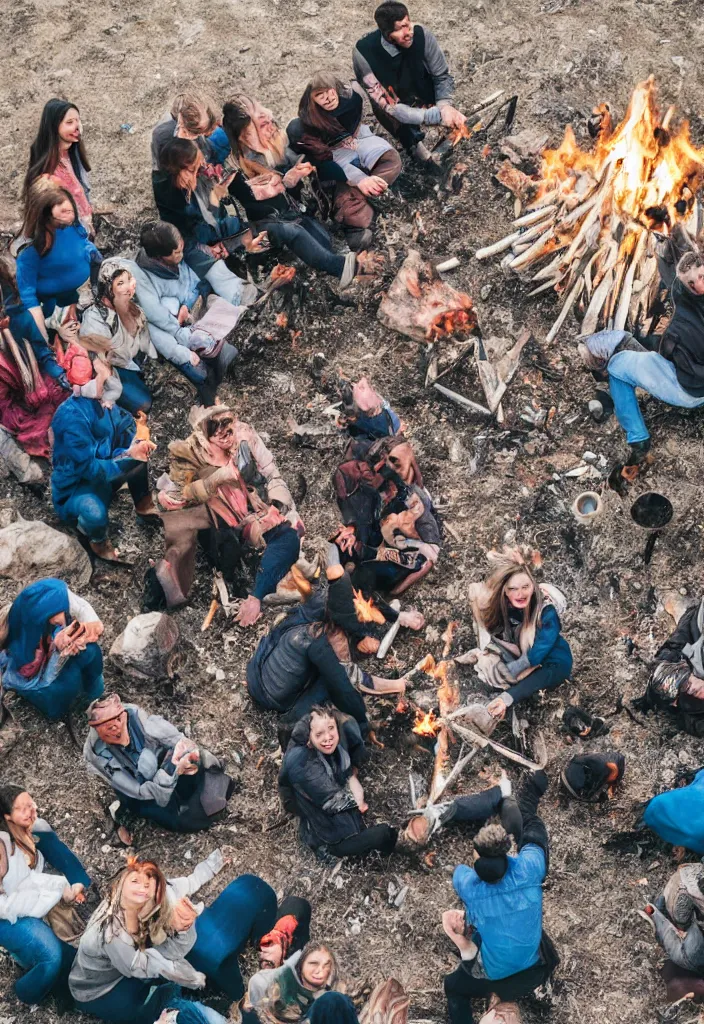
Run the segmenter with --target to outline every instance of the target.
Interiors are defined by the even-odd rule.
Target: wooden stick
[[[457,257],[453,257],[443,262],[436,264],[435,269],[438,272],[445,272],[453,270],[460,266],[460,261]]]
[[[439,384],[435,383],[433,387],[447,398],[459,405],[473,412],[490,417],[492,414],[491,410]]]
[[[557,244],[553,231],[552,230],[537,239],[528,250],[512,260],[508,265],[511,270],[517,271],[536,261],[554,249]]]
[[[459,709],[450,716],[451,728],[460,736],[483,748],[489,746],[497,752],[523,766],[536,770],[542,769],[544,765],[531,761],[502,744],[464,725],[459,725],[455,719],[461,715],[463,709]]]
[[[391,625],[381,642],[376,655],[377,660],[383,660],[391,646],[399,630],[401,624],[399,617]],[[400,611],[400,601],[394,600],[390,602],[390,607],[394,608],[396,611]]]
[[[500,89],[493,93],[489,96],[475,104],[468,112],[469,115],[475,114],[489,106],[505,93],[505,89]]]
[[[582,322],[580,334],[585,335],[590,335],[595,332],[600,314],[608,296],[613,282],[613,272],[610,268],[606,273],[593,293]]]
[[[211,625],[215,615],[219,607],[219,601],[213,598],[209,609],[203,621],[201,628],[202,632],[206,631]]]
[[[498,254],[511,246],[515,242],[521,238],[522,230],[517,230],[492,245],[482,248],[476,251],[475,256],[476,260],[482,260]]]
[[[642,230],[635,247],[634,255],[625,277],[618,306],[616,311],[614,325],[616,330],[624,330],[628,314],[636,269],[639,269],[647,241],[647,232]]]
[[[456,369],[475,348],[475,341],[472,339],[467,345],[467,346],[460,356],[449,366],[437,375],[435,379],[436,381],[441,379]]]
[[[584,286],[584,278],[580,277],[569,293],[564,303],[561,311],[553,326],[546,337],[546,344],[553,341],[578,298]]]
[[[450,758],[450,744],[452,740],[450,730],[446,721],[442,724],[437,737],[435,752],[435,763],[429,793],[429,802],[436,802],[438,795],[444,791],[446,784],[445,772]],[[437,693],[440,718],[445,720],[460,704],[460,692],[457,680],[457,670],[453,662],[440,662],[436,672],[444,670],[443,674],[439,676],[441,681]]]
[[[525,214],[513,221],[513,227],[515,228],[531,226],[547,218],[557,210],[556,204],[549,204]]]

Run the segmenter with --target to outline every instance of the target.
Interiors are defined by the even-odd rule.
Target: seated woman
[[[232,176],[227,176],[221,166],[206,163],[202,151],[193,140],[175,137],[164,145],[160,153],[161,171],[153,180],[154,199],[161,219],[170,223],[179,230],[185,242],[184,259],[201,280],[206,280],[215,293],[234,305],[250,305],[257,297],[256,287],[247,284],[228,269],[225,260],[241,245],[253,252],[262,251],[263,239],[253,239],[249,230],[224,202],[228,197]]]
[[[126,481],[138,515],[147,518],[157,515],[150,493],[147,463],[150,452],[156,447],[150,440],[139,437],[137,425],[130,414],[116,407],[108,408],[98,399],[72,396],[59,407],[52,422],[54,438],[52,485],[52,500],[58,517],[76,528],[88,539],[91,549],[98,557],[110,561],[119,560],[119,554],[108,537],[109,509],[114,495]]]
[[[345,458],[334,473],[333,484],[344,524],[333,539],[328,558],[352,562],[352,584],[367,597],[377,589],[398,597],[432,570],[439,555],[442,539],[438,520],[411,447],[401,433],[373,438],[366,436],[357,437],[350,442]]]
[[[90,168],[83,140],[82,126],[78,108],[65,100],[54,98],[47,101],[43,109],[37,134],[31,146],[28,166],[23,187],[23,202],[27,202],[29,191],[37,180],[49,180],[69,193],[75,202],[81,224],[92,237],[93,233],[92,209],[90,202],[90,187],[88,175]]]
[[[226,134],[220,126],[220,112],[214,100],[206,94],[194,88],[189,88],[175,96],[171,103],[169,111],[156,125],[152,131],[151,144],[152,166],[153,177],[158,177],[160,169],[160,156],[162,148],[174,137],[189,139],[197,143],[208,163],[214,164],[223,163],[229,153],[229,144]]]
[[[176,832],[194,832],[209,828],[225,808],[235,786],[214,755],[183,735],[177,728],[158,715],[151,715],[136,705],[124,704],[116,693],[91,704],[88,714],[89,731],[83,752],[89,772],[103,778],[118,793],[122,817],[126,812],[154,821],[163,827]]]
[[[16,981],[14,988],[17,999],[31,1005],[40,1004],[49,993],[65,994],[69,971],[76,954],[72,944],[78,939],[82,926],[73,908],[84,901],[84,891],[92,883],[80,861],[63,843],[45,820],[38,818],[36,805],[29,793],[17,785],[0,786],[0,880],[2,887],[0,895],[0,945],[26,972]],[[46,873],[46,866],[55,869],[59,874]]]
[[[369,729],[364,701],[358,690],[372,694],[405,693],[405,680],[385,680],[363,671],[351,661],[349,647],[342,651],[338,644],[348,634],[356,638],[370,636],[368,625],[359,622],[354,612],[350,580],[339,565],[327,570],[329,584],[326,591],[321,589],[304,604],[294,610],[262,639],[247,666],[247,686],[251,697],[259,706],[285,714],[285,721],[293,725],[315,705],[329,701],[342,712],[353,717],[365,738]],[[343,634],[341,638],[333,635],[339,625]]]
[[[529,564],[532,551],[504,548],[502,552],[491,552],[489,558],[496,568],[485,584],[473,584],[470,589],[470,598],[478,639],[478,649],[474,660],[487,653],[491,655],[489,668],[482,670],[493,685],[507,687],[501,695],[489,703],[487,710],[495,719],[502,720],[510,706],[524,700],[541,690],[552,690],[568,679],[572,670],[572,655],[567,641],[562,637],[558,607],[565,608],[565,598],[557,588],[536,582]]]
[[[351,999],[344,993],[345,985],[340,979],[336,957],[323,943],[309,942],[302,951],[291,957],[278,969],[262,970],[251,977],[242,1015],[242,1024],[286,1024],[290,1022],[308,1021],[312,1024],[358,1024],[359,1019]],[[363,1019],[379,1024],[407,1024],[409,1000],[399,982],[391,978],[375,987],[362,1013]]]
[[[243,545],[263,550],[252,593],[241,605],[235,620],[245,627],[251,625],[260,617],[262,599],[273,591],[298,558],[303,526],[288,488],[282,478],[272,455],[252,427],[238,420],[234,411],[224,406],[193,410],[190,417],[193,433],[184,441],[171,442],[169,476],[161,481],[158,499],[164,509],[165,555],[155,570],[169,607],[186,602],[193,580],[197,542],[203,546],[211,562],[222,572],[226,582],[232,582],[238,569]]]
[[[69,989],[79,1011],[116,1024],[154,1024],[164,1009],[197,1008],[209,1024],[227,1024],[224,1017],[199,1002],[192,1004],[181,995],[181,986],[196,990],[204,987],[207,978],[186,959],[197,943],[196,910],[185,895],[173,904],[167,894],[167,880],[156,864],[132,857],[113,883],[109,895],[91,917],[81,939],[69,978]]]
[[[655,662],[642,703],[647,708],[655,708],[668,711],[680,729],[694,736],[704,737],[704,662],[702,658],[704,622],[704,598],[685,610],[678,622],[676,629],[655,654]]]
[[[70,306],[78,301],[78,290],[90,280],[91,264],[101,262],[101,254],[89,239],[86,229],[80,224],[74,199],[66,190],[50,182],[38,181],[29,190],[25,212],[23,232],[30,240],[17,256],[17,282],[20,301],[32,316],[41,335],[48,341],[46,321],[56,307]]]
[[[7,637],[0,652],[0,670],[4,687],[15,691],[49,718],[55,720],[65,717],[76,700],[92,701],[103,693],[104,686],[102,653],[97,641],[103,632],[103,626],[90,604],[70,591],[62,580],[46,578],[29,585],[19,594],[10,607],[7,620]]]
[[[700,863],[688,863],[681,866],[670,878],[662,894],[652,903],[647,904],[644,911],[638,911],[652,927],[659,943],[668,957],[660,971],[666,984],[668,1001],[675,1002],[686,997],[688,993],[694,993],[694,1003],[700,1003],[704,998],[704,871]]]
[[[329,234],[322,224],[304,213],[298,199],[302,180],[314,171],[310,163],[295,160],[295,155],[287,151],[287,136],[275,123],[271,113],[257,101],[245,96],[237,96],[223,107],[223,127],[227,133],[232,149],[232,156],[239,169],[229,187],[232,194],[243,207],[249,222],[260,232],[266,232],[268,238],[275,246],[288,248],[307,265],[337,278],[342,288],[347,287],[357,274],[372,273],[380,267],[380,259],[370,254],[350,252],[346,257],[334,252]]]
[[[70,393],[63,369],[57,362],[54,353],[39,330],[34,319],[21,303],[17,291],[15,262],[8,253],[0,255],[0,327],[4,344],[0,353],[0,424],[12,434],[28,455],[46,457],[50,454],[48,432],[54,412]]]
[[[352,719],[346,719],[331,707],[317,705],[294,727],[279,775],[279,789],[284,809],[299,816],[301,841],[312,849],[321,858],[362,856],[376,850],[385,855],[391,854],[396,846],[398,831],[385,823],[367,828],[362,815],[368,810],[363,790],[357,778],[357,770],[367,757],[359,727]]]
[[[664,792],[651,799],[646,806],[643,815],[642,821],[666,842],[704,856],[704,769],[700,769],[689,785]]]
[[[146,316],[152,341],[161,355],[173,363],[197,385],[202,404],[213,405],[217,387],[238,355],[236,348],[225,339],[236,325],[246,307],[232,305],[220,297],[215,297],[206,281],[201,281],[183,259],[184,242],[177,228],[163,220],[143,225],[140,237],[141,248],[135,261],[122,261],[136,281],[136,300]],[[208,312],[197,323],[193,317],[207,295]],[[213,325],[211,312],[213,308],[220,322]]]
[[[372,242],[371,226],[375,218],[375,211],[368,199],[384,193],[400,174],[403,165],[398,152],[386,139],[374,134],[368,126],[362,123],[363,109],[362,91],[355,83],[347,87],[333,73],[319,72],[309,81],[299,104],[298,119],[288,125],[287,132],[291,149],[302,154],[315,165],[321,180],[334,179],[334,219],[345,226],[346,239],[351,249],[366,249]]]

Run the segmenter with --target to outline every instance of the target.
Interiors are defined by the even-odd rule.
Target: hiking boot
[[[355,252],[368,249],[373,241],[373,232],[368,228],[348,228],[345,232],[345,238],[351,251]]]
[[[641,466],[646,460],[651,447],[651,441],[649,437],[648,439],[632,444],[630,448],[629,458],[625,464],[627,466]]]

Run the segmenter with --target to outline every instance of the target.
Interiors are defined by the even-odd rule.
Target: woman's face
[[[59,125],[58,132],[60,140],[70,145],[79,141],[81,137],[82,127],[78,110],[74,108],[70,108]]]
[[[336,88],[331,88],[313,91],[311,95],[314,102],[327,111],[334,111],[339,105],[339,97]]]
[[[23,829],[28,830],[33,826],[37,819],[37,807],[32,797],[26,791],[17,796],[13,804],[10,815],[5,814],[5,819]]]
[[[128,271],[124,271],[112,281],[113,299],[131,300],[134,296],[136,289],[136,280]]]
[[[67,226],[72,224],[75,219],[75,212],[72,202],[67,198],[60,203],[52,207],[51,212],[52,217],[56,225],[61,226]]]
[[[317,750],[326,755],[334,754],[339,742],[339,734],[337,724],[334,718],[330,717],[324,717],[317,715],[311,716],[310,731],[310,743]]]
[[[181,169],[177,176],[177,183],[179,187],[192,189],[195,188],[198,172],[204,161],[202,154],[199,149],[192,162]]]
[[[266,141],[270,140],[276,135],[278,130],[275,122],[269,113],[263,113],[254,118],[259,136]]]
[[[529,576],[523,572],[518,572],[511,576],[505,586],[505,593],[508,600],[512,607],[522,610],[528,607],[534,591],[534,586]]]
[[[304,984],[307,988],[315,990],[325,987],[329,980],[332,970],[332,958],[330,954],[327,950],[322,949],[313,952],[307,957],[301,968],[301,977]]]
[[[156,891],[156,878],[148,876],[145,872],[133,871],[127,875],[123,885],[122,896],[122,905],[129,905],[140,908],[154,898]]]

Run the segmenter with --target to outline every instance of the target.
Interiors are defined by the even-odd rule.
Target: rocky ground
[[[290,422],[322,424],[321,409],[335,399],[334,375],[369,376],[406,422],[429,488],[449,529],[437,570],[411,597],[429,621],[425,635],[402,634],[385,667],[395,673],[442,649],[441,635],[449,620],[460,620],[453,654],[473,646],[465,587],[484,572],[486,551],[507,539],[534,545],[543,553],[544,578],[561,586],[569,600],[563,625],[575,657],[574,680],[526,709],[531,731],[544,731],[553,781],[572,752],[559,725],[565,705],[574,702],[607,718],[612,732],[586,749],[620,749],[627,757],[626,779],[613,800],[593,808],[565,801],[554,781],[543,805],[554,851],[545,893],[545,923],[563,958],[551,991],[525,1003],[525,1020],[569,1024],[694,1020],[691,1006],[668,1010],[658,975],[660,953],[634,910],[658,892],[674,867],[670,852],[655,842],[614,849],[603,844],[634,826],[642,800],[673,783],[676,769],[700,765],[700,745],[661,720],[628,713],[628,702],[643,691],[649,657],[673,626],[660,604],[667,590],[697,595],[702,527],[698,481],[703,468],[700,420],[648,402],[646,416],[656,439],[656,463],[624,498],[605,488],[605,468],[625,452],[615,421],[595,427],[584,406],[593,386],[576,358],[573,321],[549,348],[542,341],[557,312],[554,296],[527,301],[521,282],[504,277],[496,261],[474,262],[473,251],[507,232],[514,200],[492,180],[499,132],[468,146],[469,167],[458,193],[438,189],[411,171],[383,204],[386,223],[377,243],[388,259],[383,283],[353,307],[339,305],[323,280],[301,274],[304,301],[289,310],[289,327],[276,328],[274,308],[240,331],[245,355],[237,379],[222,392],[243,417],[265,433],[299,501],[311,545],[338,522],[329,476],[345,446],[334,432],[295,444]],[[139,218],[150,210],[148,133],[178,85],[197,80],[221,95],[249,88],[285,118],[293,114],[307,74],[323,64],[347,73],[351,45],[370,20],[367,7],[326,2],[174,4],[36,4],[23,0],[7,12],[6,68],[16,72],[0,105],[6,130],[0,179],[4,227],[11,228],[30,136],[44,100],[55,92],[75,100],[84,114],[97,206],[115,208],[101,223],[99,242],[106,254],[130,247]],[[139,684],[106,665],[107,686],[184,726],[227,761],[240,786],[228,818],[209,833],[180,839],[143,825],[136,830],[138,850],[179,875],[219,844],[233,852],[227,876],[256,870],[281,893],[292,891],[313,899],[315,931],[337,951],[347,976],[360,984],[392,971],[409,986],[414,1021],[444,1021],[441,978],[456,962],[439,922],[441,909],[454,905],[450,872],[469,855],[471,833],[447,830],[431,845],[435,858],[405,857],[331,872],[299,849],[293,823],[278,826],[276,722],[252,708],[242,684],[247,659],[276,616],[271,611],[247,633],[218,616],[207,634],[199,630],[210,601],[210,574],[202,562],[191,603],[175,615],[183,640],[185,663],[174,680]],[[502,87],[520,96],[515,129],[541,128],[556,142],[570,120],[586,145],[585,119],[594,104],[607,98],[621,112],[633,85],[654,71],[665,97],[692,114],[695,139],[704,142],[696,105],[701,78],[696,6],[683,2],[475,4],[454,8],[425,0],[413,12],[446,43],[464,104]],[[421,347],[379,325],[376,316],[380,290],[388,285],[410,244],[431,260],[457,255],[462,266],[447,279],[473,296],[484,336],[516,337],[525,326],[534,334],[505,400],[506,422],[502,428],[467,414],[425,389]],[[23,783],[36,797],[41,812],[84,860],[101,887],[125,858],[108,825],[105,790],[87,778],[65,727],[49,725],[20,701],[11,704],[22,734],[5,756],[3,779]],[[144,571],[161,546],[160,533],[136,526],[126,494],[115,504],[116,537],[134,569],[97,566],[86,595],[106,624],[105,651],[140,607]],[[373,820],[402,822],[409,805],[408,772],[430,775],[431,758],[408,749],[407,722],[379,703],[372,707],[386,748],[374,751],[365,780]],[[148,370],[156,395],[152,419],[154,480],[166,466],[166,444],[184,433],[191,392],[182,379],[161,366]],[[668,495],[676,512],[646,567],[641,559],[646,537],[634,527],[628,509],[637,495],[652,488]],[[569,507],[586,482],[564,474],[594,452],[605,510],[592,528],[577,525]],[[24,516],[56,524],[48,490],[38,495],[2,479],[0,495]],[[29,1016],[11,994],[15,967],[4,957],[0,1022],[21,1022]],[[458,791],[478,791],[500,764],[488,756],[459,783]],[[534,430],[519,417],[526,405],[556,410],[548,430]],[[449,378],[447,385],[482,400],[472,364]],[[31,1013],[38,1024],[57,1020],[52,1003]],[[467,693],[479,688],[469,669],[460,669]],[[11,600],[18,585],[4,582],[0,597]],[[400,908],[389,893],[409,886]]]

